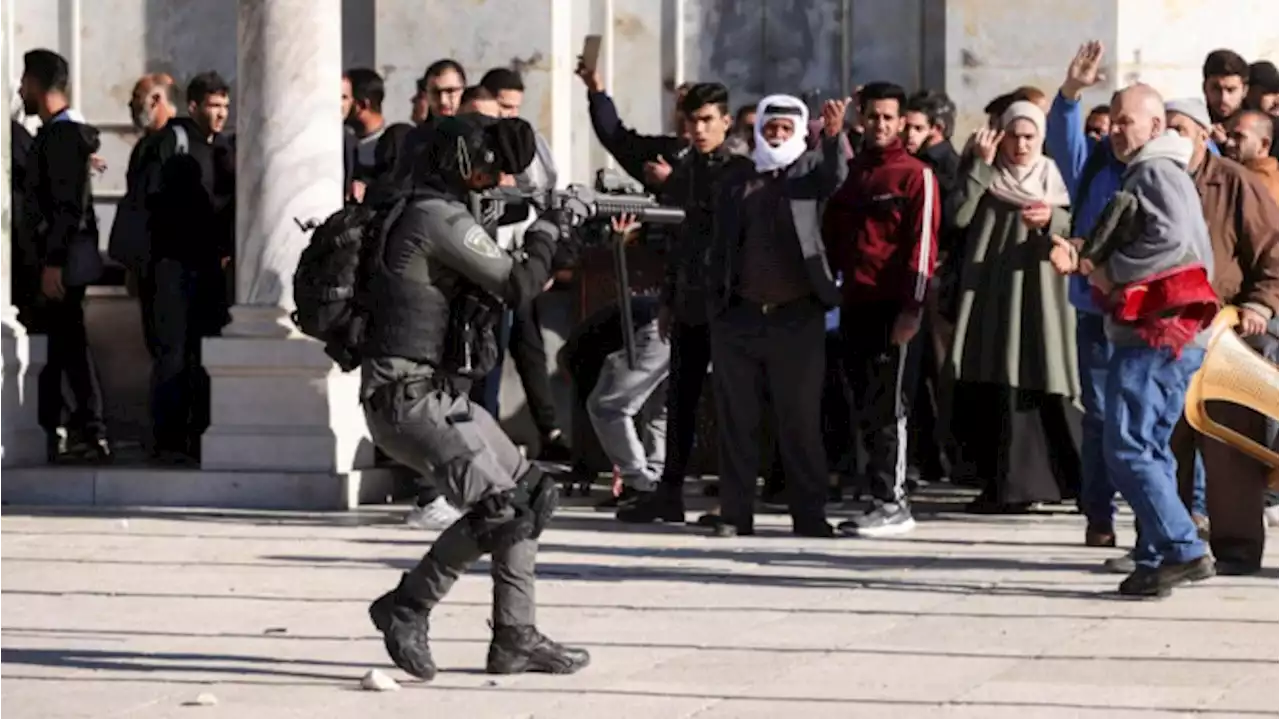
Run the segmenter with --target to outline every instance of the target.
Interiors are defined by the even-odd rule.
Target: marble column
[[[11,272],[12,254],[12,223],[15,219],[10,202],[10,169],[11,139],[6,132],[0,146],[0,357],[2,364],[0,375],[0,402],[2,409],[0,420],[0,463],[4,468],[45,462],[44,434],[37,422],[37,380],[39,372],[45,363],[46,341],[43,335],[28,336],[24,328],[17,320],[17,310],[12,304]],[[7,100],[10,90],[9,83],[15,82],[16,69],[9,66],[10,53],[8,49],[13,41],[12,3],[0,3],[0,31],[3,40],[0,44],[0,81],[4,81],[3,95]]]
[[[206,469],[340,473],[372,464],[372,449],[357,400],[358,374],[340,374],[316,342],[299,334],[288,315],[293,310],[291,280],[300,254],[309,239],[295,220],[323,219],[341,207],[342,135],[338,89],[341,75],[342,0],[239,0],[236,91],[233,104],[237,133],[236,302],[223,337],[205,340],[203,360],[212,381],[212,425],[203,437],[203,465]]]

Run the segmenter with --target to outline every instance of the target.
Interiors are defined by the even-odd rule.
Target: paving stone
[[[476,719],[614,716],[707,719],[893,717],[1071,717],[1274,716],[1280,708],[1275,666],[1280,657],[1275,551],[1269,548],[1263,577],[1213,579],[1158,602],[1122,601],[1113,592],[1120,578],[1096,571],[1102,560],[1119,552],[1081,547],[1082,523],[1078,516],[1015,517],[922,516],[917,533],[887,540],[810,540],[791,537],[786,516],[762,515],[757,536],[718,542],[689,527],[633,531],[590,509],[570,507],[544,537],[539,562],[539,625],[549,636],[591,650],[592,665],[578,675],[491,677],[484,673],[491,591],[487,562],[479,562],[432,615],[433,651],[443,671],[428,685],[392,667],[366,614],[368,604],[415,564],[437,534],[401,526],[402,508],[341,514],[137,510],[95,513],[46,513],[7,508],[3,518],[3,710],[6,717],[230,718],[424,716]],[[359,681],[372,668],[401,683],[401,692],[361,692]],[[202,692],[217,696],[217,706],[182,706]]]

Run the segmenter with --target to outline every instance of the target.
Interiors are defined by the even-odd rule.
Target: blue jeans
[[[1109,477],[1103,449],[1103,430],[1106,413],[1105,397],[1108,367],[1114,350],[1105,333],[1103,315],[1082,311],[1077,313],[1077,347],[1084,413],[1082,424],[1081,458],[1082,482],[1078,504],[1090,528],[1108,532],[1113,531],[1116,507],[1114,501],[1115,487]]]
[[[1173,430],[1182,414],[1189,380],[1204,359],[1204,350],[1186,347],[1178,359],[1167,349],[1125,346],[1114,348],[1108,370],[1105,398],[1106,413],[1103,432],[1103,448],[1109,477],[1133,511],[1141,532],[1134,554],[1135,563],[1152,568],[1159,567],[1162,562],[1182,563],[1194,560],[1207,553],[1206,546],[1198,537],[1189,512],[1178,495],[1176,464],[1170,445]]]
[[[1191,505],[1189,509],[1192,514],[1208,517],[1206,498],[1206,473],[1202,453],[1197,449],[1195,453],[1191,499]]]

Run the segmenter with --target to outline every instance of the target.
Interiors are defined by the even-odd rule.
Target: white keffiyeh
[[[784,95],[771,95],[761,100],[757,107],[755,129],[755,147],[753,151],[753,158],[758,172],[771,172],[786,168],[796,161],[807,149],[809,112],[804,102],[794,96]],[[762,131],[768,121],[779,118],[789,119],[793,124],[795,129],[793,136],[777,146],[771,146],[764,138]]]

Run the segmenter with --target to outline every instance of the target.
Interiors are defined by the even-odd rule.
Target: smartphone
[[[602,36],[598,35],[586,35],[582,53],[582,62],[587,69],[594,72],[598,69],[599,58],[602,45]]]

